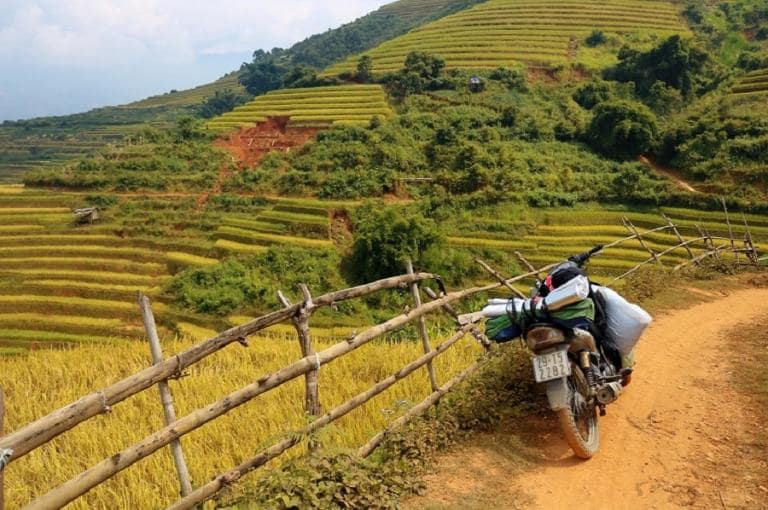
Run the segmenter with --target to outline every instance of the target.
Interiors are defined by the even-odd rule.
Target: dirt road
[[[439,459],[437,471],[426,479],[427,496],[408,502],[406,508],[456,509],[460,508],[623,509],[708,508],[719,509],[768,508],[768,454],[764,445],[750,443],[755,431],[765,427],[765,410],[756,409],[753,401],[735,389],[729,372],[734,369],[733,356],[722,349],[729,343],[727,335],[740,325],[768,316],[768,289],[745,289],[725,295],[710,291],[709,302],[657,317],[638,348],[638,367],[633,381],[619,402],[609,407],[607,416],[601,420],[602,441],[599,455],[587,462],[576,460],[561,438],[555,421],[546,417],[527,418],[525,425],[509,424],[508,429],[482,436]],[[516,456],[502,454],[505,447],[516,447],[523,453]],[[510,445],[511,437],[518,437],[518,445]],[[520,468],[526,457],[529,463]]]

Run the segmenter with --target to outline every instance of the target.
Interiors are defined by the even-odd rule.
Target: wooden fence
[[[311,449],[319,446],[312,438],[313,434],[422,368],[429,379],[432,391],[426,399],[412,408],[359,448],[358,455],[366,458],[393,431],[431,407],[453,388],[483,365],[482,358],[440,385],[431,362],[465,337],[472,336],[489,351],[491,344],[476,324],[459,325],[457,312],[452,305],[472,296],[504,287],[518,296],[523,294],[512,284],[541,275],[555,266],[535,268],[518,252],[527,273],[507,278],[482,261],[477,262],[498,282],[447,293],[438,275],[414,271],[409,262],[406,274],[314,297],[306,286],[301,286],[302,302],[294,304],[279,292],[282,308],[227,331],[163,360],[149,299],[140,295],[139,302],[154,364],[0,438],[0,510],[2,506],[2,469],[81,423],[108,411],[126,399],[158,384],[166,422],[166,426],[37,498],[25,507],[29,509],[55,509],[68,504],[118,473],[166,446],[170,446],[179,477],[181,499],[167,508],[189,510],[307,438]],[[309,424],[194,490],[188,476],[180,441],[183,436],[224,415],[236,408],[300,376],[305,380],[305,410],[312,419]],[[176,417],[167,380],[179,378],[187,368],[235,342],[247,346],[248,337],[271,326],[290,322],[297,331],[302,358],[287,366],[269,374],[213,403],[180,418]],[[422,356],[336,408],[321,414],[319,375],[320,368],[376,339],[414,322],[425,352]],[[410,290],[414,308],[318,352],[314,351],[310,322],[312,315],[321,307],[334,307],[336,303],[359,298],[388,289]],[[627,218],[623,221],[630,235],[605,246],[604,251],[636,239],[649,254],[649,258],[620,277],[625,277],[646,264],[660,263],[663,257],[676,250],[686,250],[689,260],[674,269],[697,263],[707,257],[718,257],[725,253],[743,254],[751,264],[758,264],[759,258],[747,225],[742,244],[735,241],[726,210],[730,238],[712,236],[702,229],[700,237],[685,240],[672,220],[664,216],[665,225],[641,233]],[[456,321],[457,332],[439,345],[433,346],[427,332],[426,316],[445,313]],[[644,241],[650,233],[672,231],[680,243],[658,254]],[[690,247],[696,243],[704,244],[704,253],[696,257]],[[437,283],[438,291],[421,284],[430,281]],[[0,433],[2,425],[3,400],[0,391]],[[422,291],[428,300],[422,304]]]

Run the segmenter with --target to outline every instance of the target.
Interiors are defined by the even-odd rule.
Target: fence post
[[[667,222],[669,226],[678,239],[680,243],[685,243],[684,239],[681,235],[676,226],[670,217],[663,213],[662,216]],[[687,244],[684,246],[689,256],[692,260],[696,258],[689,246]],[[698,262],[695,263],[698,265]]]
[[[658,256],[645,242],[642,237],[640,233],[628,218],[624,217],[622,221],[624,225],[631,233],[635,235],[638,240],[643,248],[648,251],[656,263],[662,265],[661,261]]]
[[[163,357],[154,317],[149,299],[143,293],[139,293],[138,299],[154,365],[163,362]],[[181,495],[186,496],[192,492],[192,484],[179,438],[175,439],[170,444],[173,459],[179,479]],[[177,420],[170,388],[167,380],[162,380],[158,384],[166,425],[173,423]]]
[[[429,354],[432,350],[427,329],[426,320],[424,316],[418,318],[417,326],[422,342],[425,354]],[[438,390],[439,388],[433,363],[431,361],[426,365],[431,386],[433,392]],[[410,285],[415,307],[420,307],[422,303],[418,284],[415,282]],[[408,260],[406,264],[407,273],[410,275],[414,274],[413,264],[411,260]]]
[[[522,299],[526,299],[526,296],[520,291],[507,282],[507,279],[497,271],[492,268],[486,263],[480,259],[475,259],[476,263],[477,263],[485,270],[490,274],[496,278],[501,284],[511,291],[517,296]]]
[[[312,297],[308,288],[304,283],[299,286],[302,293],[304,301],[300,309],[298,314],[292,321],[297,332],[301,349],[301,353],[303,357],[317,356],[313,346],[309,321],[311,310],[314,306]],[[305,374],[305,410],[310,417],[315,418],[319,417],[321,413],[321,408],[319,398],[319,373],[320,365],[318,357],[315,368]],[[293,306],[290,300],[280,291],[278,291],[278,298],[283,305],[287,307]],[[309,440],[309,449],[314,452],[320,445],[314,440]]]
[[[735,258],[737,265],[740,261],[739,255],[736,250],[735,237],[734,239],[732,224],[731,224],[728,210],[726,201],[724,197],[721,197],[721,202],[724,210],[726,222],[727,222],[729,232],[729,236],[733,253],[734,253]]]

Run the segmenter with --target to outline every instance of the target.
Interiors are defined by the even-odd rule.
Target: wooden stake
[[[665,214],[662,214],[662,216],[667,222],[672,231],[676,236],[681,244],[685,242],[685,241],[678,230],[676,226],[673,222],[672,219]],[[685,244],[685,248],[690,258],[694,260],[695,256],[689,246]]]
[[[308,358],[315,356],[309,324],[309,320],[313,304],[311,295],[307,286],[303,284],[299,286],[304,298],[299,314],[291,320],[298,334],[301,351],[303,357]],[[320,415],[321,411],[319,399],[319,362],[314,370],[305,373],[305,410],[308,415],[314,418]],[[287,307],[291,306],[290,300],[280,291],[278,291],[278,298],[283,305]],[[309,444],[310,450],[314,451],[320,446],[316,441],[312,440]]]
[[[732,250],[734,253],[737,264],[739,261],[739,257],[738,253],[736,249],[735,241],[733,233],[732,225],[730,221],[729,214],[726,201],[724,197],[721,197],[721,202],[723,206],[726,221],[728,226],[729,234]]]
[[[480,259],[475,259],[476,262],[499,281],[503,285],[517,296],[523,299],[526,299],[526,297],[523,293],[512,286],[505,277],[492,268],[486,263]]]
[[[515,255],[526,268],[529,271],[535,271],[535,270],[534,266],[518,251],[514,251]]]
[[[747,256],[750,260],[755,266],[759,266],[758,254],[754,244],[750,229],[747,221],[746,217],[742,211],[742,219],[744,223],[745,229],[745,233],[744,240],[745,248],[749,250]]]
[[[646,243],[643,239],[642,236],[636,228],[628,218],[624,217],[622,221],[624,225],[629,231],[635,235],[641,245],[645,250],[649,252],[652,258],[657,264],[662,265],[661,261],[659,257]]]
[[[422,343],[425,354],[428,354],[432,350],[427,329],[426,320],[424,316],[420,316],[417,322],[417,327]],[[433,391],[437,391],[438,387],[437,379],[434,367],[431,361],[426,365],[430,383]],[[415,307],[419,308],[422,304],[418,283],[414,282],[410,286],[411,293],[413,298]],[[412,275],[414,272],[412,261],[408,259],[406,266],[407,274]]]
[[[149,298],[140,292],[138,299],[154,365],[156,365],[163,362],[163,356],[155,321]],[[181,496],[186,496],[192,492],[192,484],[180,440],[175,438],[170,444],[173,460],[179,479]],[[165,380],[158,383],[158,387],[163,408],[166,425],[175,422],[177,418],[173,403],[173,399],[168,382]]]

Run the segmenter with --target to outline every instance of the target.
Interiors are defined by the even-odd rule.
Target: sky
[[[287,47],[311,35],[353,20],[389,2],[384,0],[161,0],[0,0],[0,121],[82,112],[100,106],[122,104],[175,89],[181,90],[212,81],[250,60],[253,51],[260,48]]]

